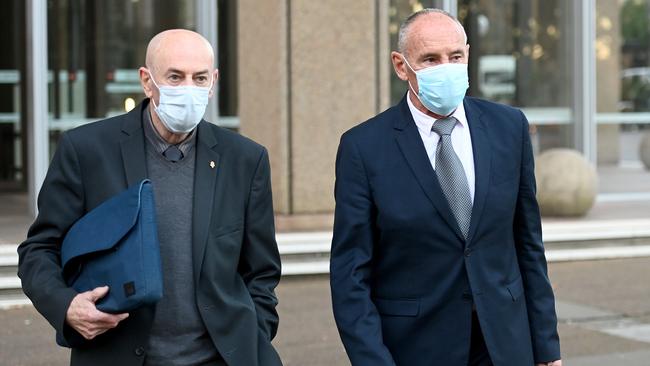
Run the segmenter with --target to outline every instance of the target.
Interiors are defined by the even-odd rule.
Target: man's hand
[[[539,363],[535,365],[537,366],[562,366],[562,361],[560,360],[556,360],[556,361],[544,363]]]
[[[95,302],[107,294],[109,289],[108,286],[95,288],[94,290],[81,293],[74,297],[66,313],[66,320],[69,325],[83,336],[85,339],[90,340],[110,329],[115,328],[120,322],[128,317],[129,313],[115,314],[107,314],[96,309]]]

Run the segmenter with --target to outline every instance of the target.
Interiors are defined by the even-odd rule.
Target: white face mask
[[[158,107],[151,98],[157,114],[162,122],[168,130],[174,133],[189,133],[197,126],[203,117],[206,109],[212,84],[208,87],[186,86],[159,86],[155,81],[150,73],[151,80],[158,89],[160,95]]]

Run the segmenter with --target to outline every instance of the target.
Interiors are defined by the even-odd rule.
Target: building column
[[[595,16],[596,42],[595,58],[596,69],[601,71],[596,73],[596,85],[602,86],[596,89],[596,99],[597,113],[619,113],[618,105],[621,95],[621,45],[622,41],[619,15],[621,6],[618,2],[606,1],[598,1],[598,12]],[[617,124],[597,125],[598,142],[597,149],[597,163],[603,165],[618,165],[620,158],[620,126]]]
[[[365,0],[352,2],[343,0],[321,1],[297,0],[283,0],[264,2],[252,0],[240,0],[238,4],[239,70],[239,112],[241,133],[265,145],[269,150],[271,160],[274,200],[279,229],[294,230],[325,229],[330,227],[333,209],[334,163],[340,135],[346,130],[385,109],[388,102],[388,78],[390,70],[388,44],[387,15],[388,1]]]
[[[594,56],[595,24],[595,0],[581,0],[574,2],[574,13],[576,17],[574,24],[574,42],[575,56],[573,66],[574,104],[573,108],[574,116],[574,144],[576,149],[581,152],[586,159],[595,164],[597,159],[596,152],[597,132],[595,123],[596,101],[595,89],[596,71]]]

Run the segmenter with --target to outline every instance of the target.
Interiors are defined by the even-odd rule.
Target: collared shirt
[[[148,106],[143,109],[142,115],[144,134],[147,139],[154,147],[156,152],[162,155],[167,148],[172,145],[162,138],[153,124],[152,118],[150,114],[150,109]],[[188,156],[192,149],[196,143],[196,128],[191,131],[188,137],[184,140],[176,145],[183,154],[183,157]]]
[[[462,101],[456,110],[452,114],[458,121],[451,134],[452,145],[455,152],[462,163],[467,179],[472,201],[474,200],[475,186],[475,177],[473,151],[470,130]],[[410,96],[411,92],[409,89],[407,97],[408,105],[421,137],[431,164],[435,171],[435,158],[437,145],[440,139],[439,135],[431,130],[436,119],[427,115],[415,107],[411,101]]]

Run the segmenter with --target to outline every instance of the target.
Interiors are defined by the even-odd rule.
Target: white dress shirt
[[[468,182],[471,197],[473,203],[475,190],[475,176],[472,144],[470,130],[462,101],[456,110],[452,114],[458,121],[451,134],[452,145],[455,152],[462,163]],[[410,97],[411,91],[407,97],[408,105],[421,137],[431,164],[435,171],[435,158],[437,145],[440,138],[439,135],[431,130],[436,119],[427,115],[416,108],[411,101]]]

